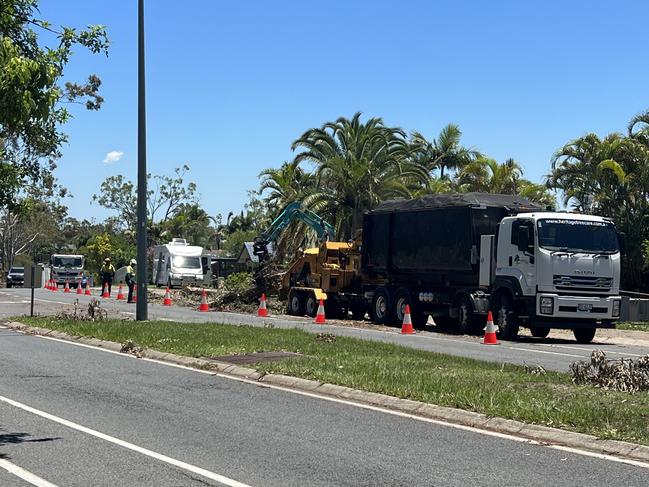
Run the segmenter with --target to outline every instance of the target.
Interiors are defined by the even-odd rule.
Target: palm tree
[[[571,204],[580,211],[599,214],[614,219],[619,229],[626,233],[627,247],[627,254],[623,262],[623,285],[631,289],[640,287],[643,261],[642,244],[649,236],[646,230],[649,219],[649,146],[647,146],[647,123],[649,116],[643,114],[632,119],[628,127],[628,137],[617,133],[610,134],[603,139],[594,134],[588,134],[567,144],[557,152],[553,158],[552,172],[547,177],[548,188],[562,190],[565,204]]]
[[[459,192],[479,192],[509,194],[518,194],[519,185],[522,175],[522,171],[520,165],[510,158],[501,164],[493,159],[481,157],[463,167],[458,174],[456,184]]]
[[[606,207],[608,202],[615,198],[614,194],[621,190],[627,173],[620,161],[624,160],[624,153],[632,149],[628,139],[617,133],[611,134],[602,140],[595,134],[591,133],[572,141],[555,153],[552,160],[552,172],[547,178],[547,184],[549,188],[558,189],[563,192],[564,204],[571,204],[580,211],[594,212]]]
[[[313,191],[314,184],[314,180],[313,176],[302,169],[299,162],[293,161],[289,162],[284,162],[279,169],[266,169],[260,173],[259,177],[262,179],[259,193],[267,192],[265,200],[269,207],[279,209],[294,201],[302,201],[306,195]]]
[[[310,129],[292,144],[292,150],[303,149],[295,156],[294,163],[310,162],[315,165],[316,186],[314,192],[304,199],[304,203],[336,225],[339,238],[350,238],[361,225],[363,212],[372,209],[381,201],[399,196],[411,198],[412,192],[428,181],[428,174],[425,167],[409,159],[409,150],[405,134],[401,129],[386,127],[380,118],[371,118],[364,123],[360,121],[361,114],[357,113],[350,119],[342,117],[319,128]]]
[[[440,178],[445,178],[445,170],[457,170],[462,168],[478,158],[482,156],[477,150],[465,148],[460,143],[462,132],[456,124],[447,124],[440,132],[437,138],[430,141],[425,138],[422,134],[416,131],[412,133],[411,142],[411,146],[412,156],[415,161],[425,166],[430,173],[438,169],[440,172]]]

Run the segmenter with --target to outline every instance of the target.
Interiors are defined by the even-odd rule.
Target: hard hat
[[[112,260],[108,257],[103,261],[108,262],[109,262]]]
[[[137,265],[137,261],[135,259],[131,259],[130,262],[131,265]]]

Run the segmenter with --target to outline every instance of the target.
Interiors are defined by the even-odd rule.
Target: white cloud
[[[106,157],[103,161],[104,163],[109,164],[119,161],[123,156],[125,154],[121,151],[112,151],[108,153],[107,153]]]

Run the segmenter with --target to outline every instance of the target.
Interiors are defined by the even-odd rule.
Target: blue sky
[[[191,165],[190,178],[197,182],[203,207],[211,214],[238,211],[247,200],[247,190],[258,187],[257,173],[291,158],[290,143],[309,128],[361,110],[366,117],[379,116],[388,124],[434,137],[449,121],[461,125],[464,145],[475,147],[501,161],[512,156],[522,165],[526,177],[539,182],[549,170],[551,154],[568,140],[592,131],[601,134],[624,130],[630,117],[649,107],[649,67],[645,46],[649,3],[644,1],[369,1],[288,1],[148,0],[146,8],[149,172],[163,174],[184,163]],[[67,72],[69,79],[79,79],[96,72],[103,81],[104,106],[100,112],[74,111],[75,117],[66,128],[70,138],[57,172],[60,180],[75,196],[68,201],[71,217],[104,219],[110,213],[89,202],[105,177],[120,173],[135,181],[137,152],[136,1],[41,0],[41,16],[59,25],[106,24],[113,44],[108,58],[77,52]],[[109,152],[123,152],[120,161],[103,162]]]

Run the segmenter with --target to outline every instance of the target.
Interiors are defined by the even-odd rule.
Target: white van
[[[204,273],[201,259],[203,252],[203,248],[198,246],[189,246],[185,239],[179,238],[174,238],[170,243],[163,245],[159,245],[154,248],[152,276],[153,285],[161,286],[181,286],[191,284],[204,285]]]

